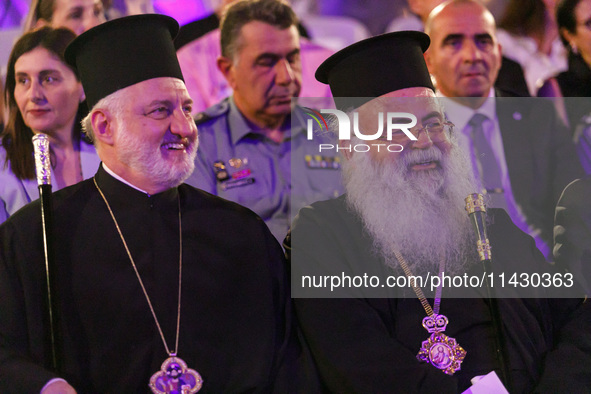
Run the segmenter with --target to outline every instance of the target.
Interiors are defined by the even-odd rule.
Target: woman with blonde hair
[[[91,28],[106,21],[103,2],[100,0],[32,0],[24,26],[24,31],[27,32],[42,26],[48,26],[56,28],[60,27],[64,27],[68,28],[78,35]]]

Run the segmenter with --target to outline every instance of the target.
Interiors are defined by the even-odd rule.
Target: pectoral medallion
[[[195,370],[188,368],[186,363],[180,358],[176,357],[177,351],[179,347],[179,335],[180,331],[182,284],[182,258],[183,254],[182,241],[182,221],[180,196],[177,194],[179,234],[179,265],[177,313],[176,326],[175,345],[174,350],[171,351],[166,341],[151,301],[127,244],[114,214],[107,199],[99,186],[95,176],[93,180],[96,188],[103,199],[115,225],[117,232],[121,239],[124,248],[128,256],[155,322],[166,352],[170,357],[165,360],[161,366],[161,370],[153,375],[150,379],[149,386],[153,393],[162,394],[170,393],[173,394],[183,394],[196,393],[201,389],[203,382],[202,378]]]
[[[449,375],[453,375],[456,371],[461,369],[460,366],[466,356],[466,352],[462,347],[458,345],[455,339],[449,337],[443,333],[448,323],[447,317],[443,315],[434,315],[423,318],[423,326],[431,334],[429,338],[422,342],[422,346],[417,355],[417,359],[427,362]]]
[[[186,363],[180,358],[173,356],[164,361],[159,372],[155,373],[150,379],[149,386],[153,393],[158,394],[188,394],[197,393],[202,387],[203,381],[198,372],[192,369],[188,368]]]

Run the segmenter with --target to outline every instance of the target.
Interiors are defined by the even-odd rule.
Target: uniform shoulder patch
[[[226,99],[216,104],[197,114],[194,118],[196,125],[202,124],[210,120],[218,117],[228,112],[230,107],[228,99]]]
[[[201,124],[213,118],[211,116],[204,112],[199,112],[194,118],[194,120],[196,124],[197,125]]]

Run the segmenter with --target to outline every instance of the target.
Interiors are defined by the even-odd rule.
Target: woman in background
[[[543,85],[546,80],[567,68],[566,53],[560,41],[555,16],[555,6],[556,0],[509,0],[504,13],[498,23],[497,37],[502,47],[503,55],[519,63],[523,69],[531,97],[541,95],[538,91]],[[552,97],[553,93],[544,93]]]
[[[38,198],[38,191],[35,172],[32,138],[34,134],[45,133],[49,136],[53,191],[69,186],[94,175],[100,162],[94,148],[81,134],[79,107],[85,98],[82,86],[76,74],[64,61],[64,52],[68,44],[76,37],[69,29],[44,27],[26,34],[17,41],[11,53],[8,64],[6,85],[4,94],[8,111],[8,120],[5,128],[1,135],[0,158],[0,223],[25,204]]]
[[[560,92],[564,99],[568,120],[582,165],[587,173],[591,175],[591,0],[562,0],[557,4],[556,13],[556,19],[562,41],[568,52],[568,70],[561,73],[555,78],[558,84]]]
[[[559,30],[562,41],[568,52],[568,70],[558,75],[557,80],[564,97],[591,97],[591,0],[564,0],[559,2],[556,12],[556,17]]]
[[[25,33],[41,26],[48,26],[56,28],[60,27],[64,27],[68,28],[78,35],[85,31],[106,21],[102,0],[32,0],[28,15],[25,21],[24,30]]]

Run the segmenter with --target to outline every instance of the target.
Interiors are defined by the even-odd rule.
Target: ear
[[[220,71],[224,76],[227,81],[232,88],[235,89],[235,79],[233,73],[233,69],[234,65],[232,60],[223,56],[217,57],[217,66]]]
[[[431,54],[429,49],[426,49],[428,50],[424,52],[423,56],[429,72],[432,73],[431,58]]]
[[[500,42],[497,42],[497,50],[498,54],[497,63],[497,68],[496,73],[497,71],[497,77],[502,65],[503,51],[502,44],[501,46]],[[496,80],[496,77],[495,78]]]
[[[41,18],[37,20],[33,28],[34,29],[40,28],[41,27],[48,26],[49,24],[49,22],[42,18]]]
[[[343,152],[342,153],[346,160],[350,160],[352,158],[353,154],[353,149],[350,140],[339,140],[338,147],[339,145],[339,152]]]
[[[115,127],[114,119],[108,111],[101,109],[95,109],[91,114],[91,122],[95,138],[97,140],[104,144],[109,145],[113,145],[114,139],[113,131]]]
[[[560,27],[560,35],[570,44],[573,37],[573,36],[566,28],[562,27],[561,29]]]

